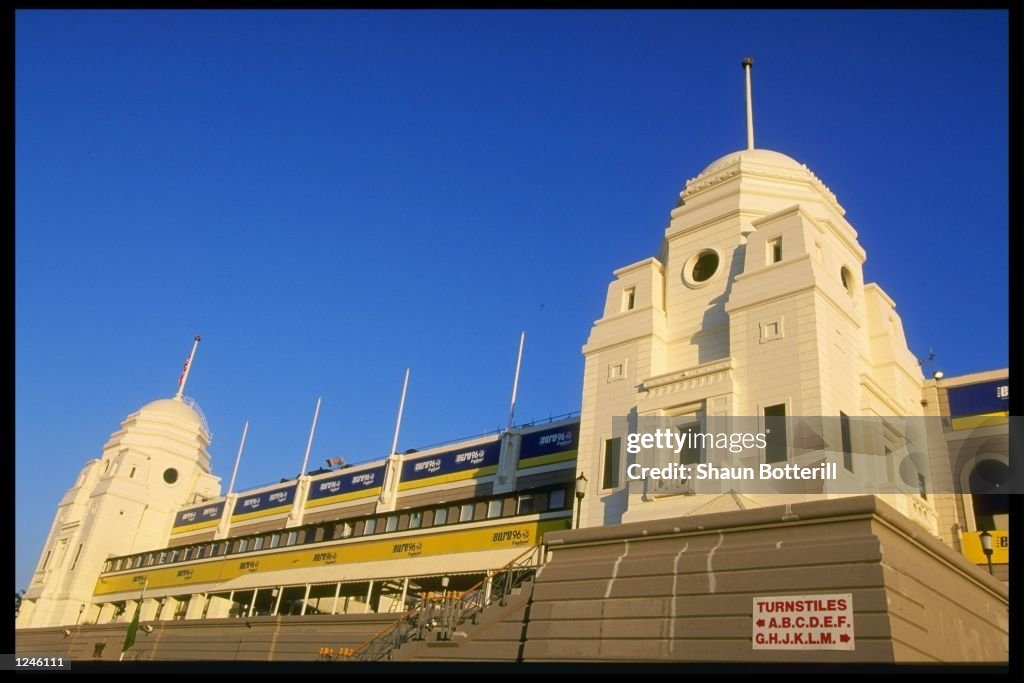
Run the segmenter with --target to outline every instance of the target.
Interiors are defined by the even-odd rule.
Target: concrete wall
[[[242,661],[316,661],[321,647],[333,647],[336,653],[343,647],[355,648],[397,619],[395,614],[368,614],[364,615],[320,615],[301,617],[265,617],[245,619],[211,619],[199,621],[154,622],[151,634],[138,629],[135,645],[125,654],[125,660]],[[118,661],[127,631],[128,624],[114,624],[67,627],[72,636],[65,637],[60,628],[27,629],[16,632],[15,654],[22,656],[43,654],[68,657],[74,662]],[[97,644],[104,644],[101,656],[93,657]]]
[[[707,662],[1008,662],[1008,589],[874,496],[859,497],[636,523],[607,528],[554,532],[546,536],[552,557],[539,574],[526,603],[514,602],[503,612],[491,612],[487,624],[465,626],[466,637],[447,647],[407,653],[418,659],[473,660],[518,655],[525,662],[664,661]],[[758,650],[753,649],[753,597],[850,593],[853,599],[854,650]]]

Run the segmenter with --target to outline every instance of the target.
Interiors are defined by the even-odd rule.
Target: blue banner
[[[257,512],[290,506],[294,501],[296,486],[293,484],[289,486],[240,497],[236,500],[233,516],[247,515]]]
[[[1005,412],[1009,410],[1009,379],[1002,379],[956,387],[948,388],[948,397],[950,409],[950,415],[954,417]]]
[[[182,510],[177,513],[173,526],[176,528],[220,519],[224,510],[225,502],[223,500],[209,505]]]
[[[519,461],[578,449],[579,422],[569,424],[536,432],[524,434],[521,438]]]
[[[418,480],[478,469],[490,466],[497,466],[500,454],[500,439],[487,443],[464,447],[413,460],[408,460],[403,463],[401,479],[402,484]]]
[[[314,480],[311,485],[307,499],[311,500],[329,497],[382,486],[385,467],[380,466],[374,468],[366,469],[355,472],[347,472],[322,479]]]

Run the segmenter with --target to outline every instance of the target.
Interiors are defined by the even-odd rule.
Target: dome
[[[180,400],[175,398],[155,400],[147,404],[140,409],[140,415],[148,417],[157,417],[182,423],[201,429],[206,435],[210,434],[205,417],[193,399],[186,397]]]
[[[739,161],[751,162],[765,165],[795,169],[805,169],[805,166],[787,155],[770,150],[754,148],[756,149],[745,149],[728,154],[714,161],[703,170],[700,175],[712,173]]]

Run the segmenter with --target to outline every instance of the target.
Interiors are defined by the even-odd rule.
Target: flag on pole
[[[122,649],[122,658],[124,653],[134,645],[139,624],[141,608],[146,587],[148,584],[148,577],[142,589],[131,623],[128,629]]]
[[[188,369],[191,358],[191,356],[185,361],[181,375],[179,377],[179,387],[181,387],[183,381]]]

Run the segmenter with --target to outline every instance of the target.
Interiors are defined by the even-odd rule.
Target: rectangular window
[[[288,535],[286,541],[286,545],[289,546],[295,545],[297,543],[298,535],[297,531],[291,531]]]
[[[262,550],[264,543],[265,538],[261,536],[256,538],[253,543],[252,550]]]
[[[173,550],[171,553],[169,562],[176,562],[178,558],[179,552],[178,550]],[[141,560],[141,557],[137,559]]]
[[[446,524],[447,518],[447,508],[440,508],[435,511],[434,518],[434,524],[438,526]]]
[[[369,535],[373,534],[376,528],[376,521],[375,517],[370,519],[366,520],[363,531],[363,535]]]
[[[167,558],[167,553],[166,551],[162,551],[159,555],[157,562],[159,564],[163,564],[166,562]]]
[[[489,519],[499,517],[501,516],[502,503],[501,499],[495,499],[488,502],[486,517]]]
[[[240,539],[238,542],[237,552],[241,553],[247,551],[248,547],[248,539]]]
[[[410,512],[409,524],[408,529],[419,529],[422,525],[422,519],[423,515],[422,512]]]
[[[200,546],[195,549],[195,556],[194,554],[195,559],[200,559],[203,557],[206,550],[206,546]]]
[[[276,548],[280,545],[280,533],[276,533],[271,535],[270,540],[270,544],[269,546],[271,549]]]
[[[341,524],[342,530],[341,538],[347,538],[352,535],[354,530],[352,524],[346,522]]]
[[[786,414],[785,409],[785,403],[764,407],[765,451],[765,463],[785,462],[788,458]]]
[[[851,430],[849,416],[841,411],[840,414],[843,457],[844,468],[853,473],[854,469],[852,454],[852,447]]]
[[[44,561],[41,567],[41,570],[45,570],[51,557],[52,551],[47,551],[46,555],[45,556]],[[120,561],[118,561],[119,565]]]
[[[630,287],[632,288],[625,289],[623,295],[623,310],[628,311],[634,309],[636,298],[636,287]]]
[[[549,510],[559,510],[565,507],[565,489],[555,489],[550,492],[549,503]]]
[[[926,480],[923,474],[918,473],[918,484],[919,494],[922,499],[927,500]]]
[[[676,427],[679,432],[682,446],[679,450],[679,463],[685,465],[695,465],[700,464],[703,460],[703,437],[699,436],[701,433],[701,428],[699,420],[695,420]]]
[[[534,500],[532,495],[527,494],[518,496],[516,514],[521,515],[533,513],[534,508],[533,504]]]
[[[187,561],[190,558],[192,549],[190,548],[186,548],[183,552],[182,559],[183,561]]]
[[[130,471],[129,478],[133,478],[135,473],[136,473],[137,468],[134,466],[133,466]]]
[[[74,570],[76,567],[81,553],[83,548],[83,544],[79,544],[71,565],[70,570]],[[152,555],[150,555],[149,564],[152,564]]]
[[[602,488],[607,489],[617,488],[619,484],[620,456],[621,450],[621,437],[605,440],[604,466],[603,467]]]
[[[472,503],[467,503],[460,506],[459,522],[465,522],[472,521],[473,517],[473,507],[474,507]]]
[[[779,237],[772,240],[768,241],[768,263],[770,264],[780,262],[782,259],[782,237]]]
[[[386,518],[386,525],[385,532],[393,532],[397,530],[398,524],[398,515],[391,515]]]

